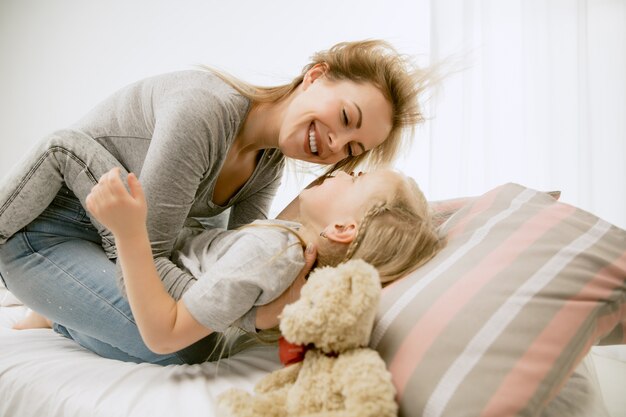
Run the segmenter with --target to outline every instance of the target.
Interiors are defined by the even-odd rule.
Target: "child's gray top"
[[[248,331],[255,331],[256,312],[254,306],[264,305],[275,299],[289,287],[304,266],[303,248],[298,238],[292,233],[274,225],[283,225],[297,230],[301,224],[277,220],[261,220],[253,222],[253,226],[236,230],[188,228],[186,237],[182,235],[176,245],[172,258],[179,266],[187,269],[198,280],[182,296],[183,302],[194,318],[203,325],[215,331],[223,331],[233,324]]]
[[[250,107],[250,101],[211,72],[190,70],[166,74],[145,79],[125,87],[98,105],[73,127],[93,137],[114,155],[129,172],[135,172],[140,178],[148,204],[147,226],[157,269],[168,291],[174,296],[182,294],[182,290],[189,285],[193,277],[176,267],[169,259],[175,240],[189,217],[214,217],[231,206],[229,228],[234,228],[267,217],[270,204],[280,183],[284,161],[282,153],[277,149],[265,149],[260,156],[257,167],[250,179],[224,207],[212,203],[212,196],[217,178],[230,147]],[[118,265],[118,278],[121,278],[121,270]]]

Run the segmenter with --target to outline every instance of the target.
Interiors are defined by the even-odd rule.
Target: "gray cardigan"
[[[285,159],[279,149],[265,149],[252,176],[227,204],[220,206],[212,203],[213,189],[224,160],[250,107],[250,101],[211,72],[190,70],[161,75],[145,79],[123,88],[98,105],[72,127],[91,136],[113,154],[129,172],[134,172],[139,176],[147,198],[148,210],[147,226],[157,269],[168,292],[177,300],[194,281],[192,276],[179,268],[169,260],[176,239],[189,218],[214,217],[230,207],[229,229],[267,217],[270,204],[280,183]],[[123,288],[121,270],[118,264],[118,277]]]

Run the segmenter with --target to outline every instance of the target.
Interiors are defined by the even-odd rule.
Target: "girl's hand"
[[[147,206],[142,188],[135,174],[131,173],[127,178],[130,194],[127,190],[120,176],[120,168],[113,168],[101,177],[98,183],[92,189],[86,200],[86,206],[91,214],[117,237],[124,235],[135,236],[139,232],[145,232],[146,228]]]

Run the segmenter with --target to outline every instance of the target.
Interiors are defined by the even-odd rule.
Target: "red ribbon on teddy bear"
[[[281,362],[286,366],[305,360],[304,359],[305,354],[308,349],[307,346],[295,344],[288,342],[284,337],[280,337],[279,342],[279,357]]]

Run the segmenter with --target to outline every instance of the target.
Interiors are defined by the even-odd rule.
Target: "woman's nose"
[[[349,140],[346,134],[329,134],[328,138],[328,146],[332,153],[337,153],[342,151],[345,147]]]

